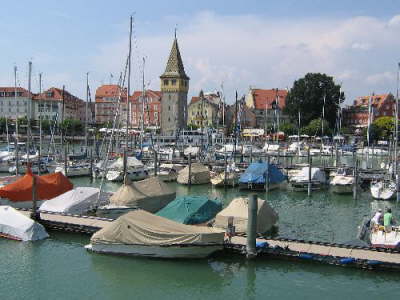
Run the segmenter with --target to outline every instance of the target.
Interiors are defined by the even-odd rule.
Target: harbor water
[[[400,294],[400,274],[395,272],[369,271],[325,265],[311,262],[301,262],[283,261],[265,258],[248,261],[242,256],[217,256],[202,260],[179,261],[111,256],[89,253],[82,247],[89,242],[89,236],[54,232],[50,232],[50,238],[41,242],[25,243],[0,239],[0,265],[1,299],[232,299],[264,299],[268,298],[293,299],[380,299]],[[279,214],[279,236],[283,237],[332,242],[345,242],[356,238],[357,228],[364,216],[369,215],[379,207],[392,207],[398,220],[400,207],[395,201],[387,202],[373,200],[368,191],[360,193],[357,200],[353,200],[351,196],[340,196],[332,194],[328,191],[314,192],[310,198],[304,193],[297,193],[285,191],[275,191],[267,193],[258,193],[260,198],[267,199]],[[208,195],[222,200],[225,206],[236,196],[248,196],[250,193],[233,189],[213,188],[209,185],[188,187],[174,184],[177,189],[177,195]],[[91,183],[88,178],[72,179],[76,186],[99,186],[100,180]],[[105,183],[105,190],[116,190],[119,184]]]

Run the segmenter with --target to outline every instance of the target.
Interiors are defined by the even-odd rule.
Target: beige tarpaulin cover
[[[164,182],[157,177],[151,177],[144,180],[122,185],[110,198],[110,204],[117,206],[137,207],[150,212],[156,212],[175,199],[176,191],[167,186]]]
[[[204,166],[203,164],[197,163],[193,163],[191,166],[191,184],[206,184],[210,182],[210,173],[208,167]],[[189,166],[187,166],[179,172],[177,180],[178,183],[183,184],[188,184],[189,180]]]
[[[93,235],[90,241],[95,244],[127,244],[146,245],[150,246],[155,245],[163,246],[172,245],[201,245],[214,244],[223,245],[224,233],[220,230],[209,227],[195,226],[180,224],[162,217],[151,214],[142,210],[135,210],[123,215]]]
[[[235,227],[236,233],[244,233],[247,231],[248,211],[248,199],[240,197],[241,198],[234,198],[231,202],[226,208],[216,215],[214,226],[221,228],[227,228],[228,222],[228,217],[233,217],[233,223]],[[257,227],[257,233],[264,233],[272,228],[273,224],[274,226],[278,220],[278,215],[268,203],[264,200],[258,199]]]

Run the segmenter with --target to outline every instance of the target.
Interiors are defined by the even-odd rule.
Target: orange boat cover
[[[27,173],[22,177],[16,181],[5,186],[0,189],[0,197],[8,199],[13,202],[26,201],[32,201],[32,195],[33,177],[37,178],[36,179],[36,190],[37,200],[47,200],[51,199],[72,189],[73,185],[67,177],[66,177],[60,172],[40,176],[32,174],[31,170],[28,169]]]

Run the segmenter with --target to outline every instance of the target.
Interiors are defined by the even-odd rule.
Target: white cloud
[[[321,18],[289,20],[265,18],[257,15],[223,16],[210,12],[201,12],[193,17],[184,19],[179,26],[178,39],[187,74],[191,77],[190,97],[196,94],[201,90],[215,90],[223,81],[226,94],[232,98],[236,89],[241,93],[246,93],[250,85],[262,88],[291,87],[294,80],[309,72],[322,72],[335,76],[337,81],[342,83],[349,100],[361,94],[368,94],[372,88],[380,92],[389,92],[395,84],[395,78],[387,71],[388,65],[396,63],[400,49],[400,41],[395,27],[400,21],[400,15],[387,20],[367,16],[344,19],[331,19]],[[135,54],[134,88],[140,87],[140,68],[138,63],[144,52],[147,57],[146,77],[151,81],[151,88],[159,89],[159,76],[164,70],[172,42],[171,30],[167,30],[164,35],[141,36],[139,47]],[[123,38],[101,46],[94,58],[93,64],[99,74],[117,73],[121,71],[127,51],[127,39]]]

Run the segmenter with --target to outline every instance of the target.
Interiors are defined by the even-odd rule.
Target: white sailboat
[[[392,199],[396,197],[396,185],[394,181],[388,181],[390,182],[384,181],[378,181],[372,183],[370,188],[371,194],[374,199],[384,200],[388,200]]]

